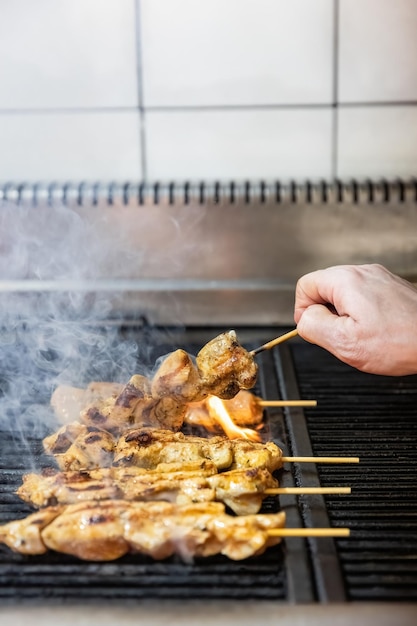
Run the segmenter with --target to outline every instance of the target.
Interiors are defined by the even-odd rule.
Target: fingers
[[[325,270],[320,270],[306,274],[299,279],[296,286],[295,297],[294,318],[297,325],[305,310],[312,305],[317,304],[325,304],[335,305],[335,298],[334,293],[335,279],[332,267]]]
[[[417,342],[415,330],[415,320],[417,316],[417,291],[415,287],[377,264],[354,266],[335,266],[304,275],[297,282],[294,312],[294,319],[301,337],[324,348],[341,360],[363,371],[387,375],[403,375],[417,372]]]
[[[331,311],[327,306],[316,304],[309,307],[305,310],[300,319],[297,327],[299,335],[308,342],[316,344],[325,349],[342,361],[351,365],[359,369],[368,369],[368,364],[369,356],[368,351],[364,349],[365,343],[359,339],[360,331],[357,323],[350,317],[345,315],[341,316]]]
[[[312,304],[302,312],[297,325],[299,335],[308,342],[317,344],[324,348],[333,352],[335,348],[336,337],[339,333],[340,322],[342,318],[330,311],[327,306],[320,304]]]

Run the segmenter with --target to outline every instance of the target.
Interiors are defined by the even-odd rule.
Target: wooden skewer
[[[275,529],[271,529],[267,531],[268,535],[282,537],[346,537],[350,536],[350,529],[346,528],[277,528]]]
[[[299,330],[295,329],[290,331],[279,337],[264,344],[256,349],[251,351],[250,354],[253,356],[265,350],[268,350],[281,343],[291,338],[296,336]]]
[[[284,407],[288,406],[293,407],[313,407],[317,406],[317,400],[258,400],[257,402],[259,406],[266,407]]]
[[[292,457],[288,456],[284,456],[280,458],[284,462],[301,462],[324,463],[360,463],[360,457],[326,457],[304,456],[296,456]]]
[[[262,493],[269,495],[284,495],[282,494],[300,495],[307,494],[305,495],[318,494],[351,494],[351,487],[280,487],[278,488],[271,488],[267,489]]]

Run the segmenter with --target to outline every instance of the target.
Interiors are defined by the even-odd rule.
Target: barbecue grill
[[[57,278],[46,270],[40,278],[29,273],[2,275],[0,302],[4,346],[13,345],[1,367],[2,415],[0,421],[0,524],[23,517],[32,510],[14,494],[24,473],[51,463],[42,453],[42,437],[51,432],[55,422],[48,404],[53,381],[60,380],[63,359],[76,384],[123,375],[123,355],[129,355],[128,367],[151,368],[158,358],[179,347],[195,355],[204,343],[227,328],[234,328],[242,345],[251,350],[291,328],[293,291],[296,278],[307,270],[339,263],[381,262],[412,281],[417,274],[417,186],[415,182],[382,183],[247,184],[121,185],[5,185],[1,191],[5,211],[20,208],[41,225],[63,207],[75,212],[98,237],[122,251],[122,265],[97,255],[92,245],[93,273],[62,272]],[[267,497],[261,512],[286,511],[288,527],[350,527],[350,538],[290,538],[258,557],[236,563],[220,556],[186,562],[174,557],[160,562],[135,554],[110,563],[93,563],[54,553],[25,558],[0,545],[0,597],[11,607],[21,602],[46,604],[108,601],[138,603],[161,600],[205,603],[209,606],[239,607],[267,620],[284,614],[289,620],[300,619],[302,607],[313,607],[310,620],[334,618],[333,605],[340,607],[339,616],[361,616],[362,623],[395,615],[395,623],[412,623],[417,595],[417,490],[415,472],[417,457],[417,376],[394,378],[363,374],[343,364],[321,349],[296,338],[258,356],[259,376],[255,393],[267,399],[316,399],[317,408],[268,408],[262,435],[295,456],[360,456],[360,465],[295,464],[279,473],[282,486],[352,486],[352,495]],[[56,326],[74,329],[75,353],[61,355],[56,337],[52,340]],[[8,397],[20,375],[32,383],[19,388],[19,401],[8,402]],[[121,241],[114,241],[118,223],[125,228]],[[33,323],[29,314],[36,310],[37,316]]]

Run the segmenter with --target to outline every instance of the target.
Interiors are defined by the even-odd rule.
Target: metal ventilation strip
[[[203,204],[212,202],[226,204],[233,204],[237,202],[252,203],[270,203],[315,204],[340,203],[353,204],[417,202],[417,178],[407,180],[371,180],[283,182],[278,181],[214,182],[162,182],[146,183],[142,182],[110,183],[96,182],[36,183],[12,182],[3,184],[0,188],[0,200],[19,204],[56,203],[85,205],[105,203],[109,205],[179,204]]]

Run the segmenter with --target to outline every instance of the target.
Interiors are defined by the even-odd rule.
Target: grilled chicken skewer
[[[61,428],[57,433],[45,438],[43,442],[45,451],[54,457],[59,468],[64,471],[110,467],[129,467],[134,466],[146,469],[155,469],[162,463],[200,463],[205,460],[212,461],[218,470],[232,469],[267,468],[271,473],[282,466],[282,450],[273,442],[259,443],[241,439],[231,440],[226,437],[220,436],[209,438],[189,436],[181,432],[148,428],[135,428],[124,432],[117,441],[108,432],[97,429],[90,429],[83,424],[76,422]]]
[[[264,552],[267,548],[280,542],[280,537],[270,536],[269,531],[285,527],[285,513],[252,515],[237,517],[226,514],[224,505],[218,502],[200,503],[181,506],[166,502],[128,502],[121,500],[107,500],[97,504],[85,503],[65,506],[49,507],[33,514],[22,520],[14,521],[0,527],[0,541],[15,551],[24,554],[42,554],[50,549],[83,559],[97,561],[107,561],[116,559],[130,552],[146,554],[156,559],[163,559],[177,553],[185,559],[196,556],[204,557],[220,553],[234,560],[241,560]]]
[[[258,514],[266,495],[265,490],[278,488],[278,482],[267,469],[233,470],[219,474],[214,464],[204,460],[199,466],[185,466],[181,469],[171,465],[161,466],[156,470],[144,470],[140,468],[110,468],[85,471],[59,472],[52,470],[39,474],[31,473],[23,476],[23,483],[17,491],[17,495],[27,502],[37,507],[42,507],[60,504],[72,504],[85,501],[96,502],[108,499],[121,499],[131,501],[153,501],[162,500],[179,504],[217,501],[224,502],[236,515]]]
[[[99,403],[111,406],[110,398],[114,398],[121,395],[124,385],[110,382],[92,382],[85,389],[63,385],[58,386],[54,391],[51,398],[51,404],[60,423],[64,425],[80,419],[80,414],[88,407],[92,408]],[[224,400],[224,404],[236,425],[243,427],[256,426],[262,422],[264,406],[275,405],[279,402],[271,401],[265,401],[247,390],[240,390],[232,399]],[[211,430],[218,425],[218,421],[210,417],[207,405],[208,397],[198,402],[190,402],[185,405],[183,415],[184,422],[193,426],[203,426]],[[124,421],[131,425],[152,425],[141,423],[146,421],[142,403],[134,411],[132,424],[129,417]],[[98,417],[96,426],[106,428],[108,422]],[[152,415],[148,422],[154,421],[156,415]],[[95,421],[91,414],[88,421]],[[158,427],[165,428],[164,423]],[[280,401],[283,406],[285,401]],[[153,399],[153,404],[157,403]]]
[[[238,343],[235,331],[232,330],[221,334],[206,344],[198,353],[195,360],[184,350],[176,350],[164,358],[151,380],[144,376],[134,375],[125,386],[106,383],[96,383],[86,389],[86,400],[90,397],[91,401],[82,406],[82,390],[68,387],[57,388],[51,399],[51,403],[57,414],[67,422],[68,413],[76,412],[80,420],[87,425],[101,428],[116,434],[133,425],[179,430],[183,424],[187,403],[201,401],[209,395],[216,395],[223,399],[231,399],[242,389],[251,389],[256,381],[258,369],[252,355]],[[104,392],[108,388],[109,394],[104,398]]]

